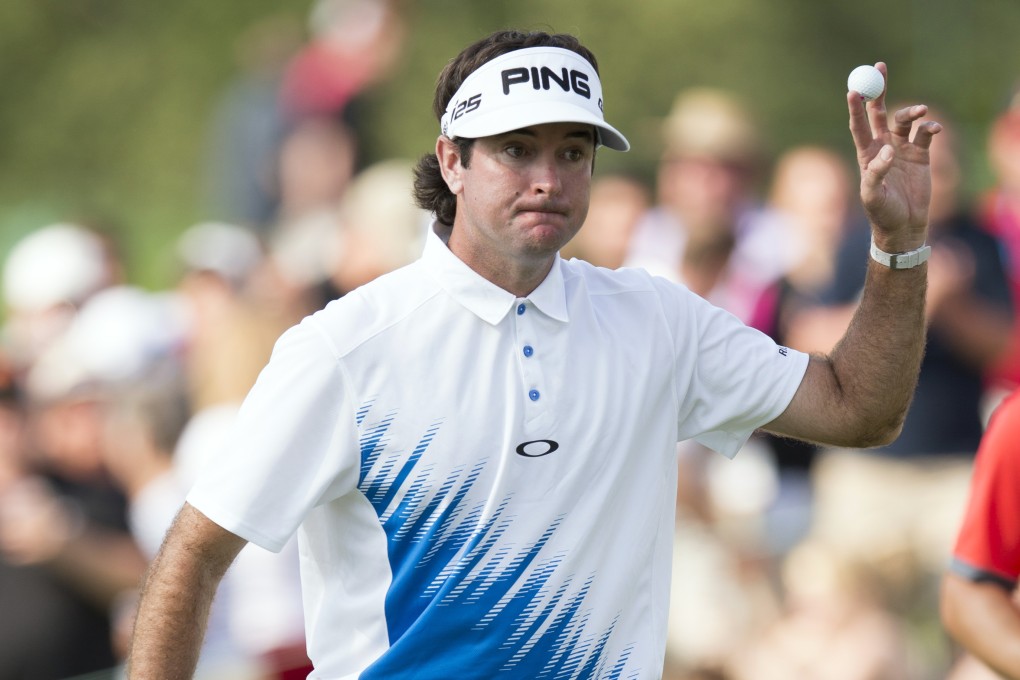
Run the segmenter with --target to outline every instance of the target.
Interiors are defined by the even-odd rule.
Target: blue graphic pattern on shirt
[[[564,578],[553,593],[550,579],[564,556],[555,555],[539,560],[539,555],[562,522],[558,517],[531,546],[504,541],[514,520],[510,495],[486,512],[485,499],[472,501],[468,496],[486,466],[486,460],[451,471],[445,478],[437,480],[424,455],[443,423],[437,422],[427,429],[411,452],[388,451],[388,432],[397,414],[388,414],[376,423],[364,424],[372,405],[371,401],[358,410],[357,421],[362,428],[359,487],[375,508],[387,537],[393,579],[385,604],[391,649],[359,676],[364,680],[404,678],[491,678],[500,676],[563,680],[578,678],[622,679],[632,647],[627,648],[613,661],[605,652],[616,622],[597,634],[588,629],[588,610],[583,606],[595,575]],[[638,678],[636,670],[625,677]]]

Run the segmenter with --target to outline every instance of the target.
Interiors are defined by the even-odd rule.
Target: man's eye
[[[525,155],[525,151],[522,145],[511,144],[513,145],[509,145],[505,148],[505,152],[510,156],[514,158],[519,158]]]
[[[570,161],[578,161],[583,160],[585,155],[583,151],[579,149],[572,149],[565,152],[565,158]]]

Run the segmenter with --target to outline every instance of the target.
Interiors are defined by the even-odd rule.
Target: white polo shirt
[[[546,280],[524,300],[476,275],[431,232],[421,260],[346,295],[285,333],[241,410],[233,444],[206,472],[187,500],[221,526],[268,549],[277,550],[298,531],[308,644],[317,679],[658,678],[664,655],[676,484],[675,442],[692,437],[731,457],[755,429],[780,415],[805,374],[808,356],[782,347],[686,290],[639,270],[610,271],[558,258]]]

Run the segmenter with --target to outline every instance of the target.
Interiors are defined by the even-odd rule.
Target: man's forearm
[[[208,578],[202,578],[187,572],[195,570],[179,566],[167,566],[167,561],[175,561],[174,556],[162,554],[153,564],[140,604],[133,635],[132,648],[128,664],[128,676],[133,679],[155,678],[178,679],[192,678],[196,668],[210,607],[216,587]]]
[[[898,435],[915,389],[925,345],[926,325],[925,318],[926,264],[907,270],[893,270],[869,260],[867,279],[862,299],[846,333],[830,354],[831,367],[843,398],[846,418],[847,445],[866,446],[885,444]]]
[[[128,677],[134,680],[150,679],[171,680],[192,678],[196,668],[212,601],[221,578],[244,544],[243,540],[216,526],[186,504],[171,529],[161,550],[151,566],[140,600],[128,663]]]
[[[871,261],[863,297],[845,334],[829,354],[812,356],[804,379],[785,413],[764,428],[778,434],[834,446],[859,448],[882,445],[894,439],[900,430],[916,384],[925,339],[924,302],[926,283],[926,265],[906,270],[892,270]]]

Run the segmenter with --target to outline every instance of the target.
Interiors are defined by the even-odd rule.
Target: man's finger
[[[930,147],[933,137],[942,130],[942,125],[935,121],[926,121],[920,124],[914,136],[913,143],[920,148],[927,149]]]
[[[874,65],[881,73],[885,81],[885,87],[880,95],[867,104],[867,111],[874,137],[878,137],[882,136],[889,131],[888,120],[888,116],[886,108],[886,94],[888,90],[888,80],[887,67],[884,62],[878,62]]]
[[[892,130],[893,134],[904,139],[909,139],[914,122],[923,117],[927,112],[927,107],[923,105],[916,105],[903,108],[896,111],[893,117],[894,123]]]
[[[878,195],[883,180],[891,168],[895,157],[895,152],[892,145],[886,144],[880,150],[876,157],[870,161],[862,174],[862,198],[866,204],[871,203]]]
[[[910,108],[906,109],[901,109],[896,112],[893,118],[894,123],[891,129],[892,133],[897,136],[904,139],[909,139],[915,118],[909,115]]]
[[[847,95],[850,125],[850,129],[855,145],[859,152],[868,148],[874,139],[870,125],[865,110],[864,103],[859,94],[851,91]]]

